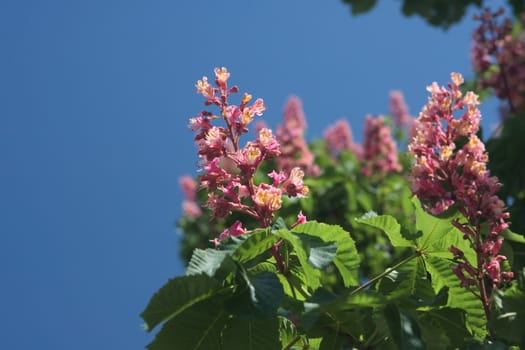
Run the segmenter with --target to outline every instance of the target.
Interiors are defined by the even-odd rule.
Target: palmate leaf
[[[231,272],[235,270],[235,265],[229,256],[227,252],[209,248],[211,249],[195,249],[193,254],[189,262],[186,272],[186,276],[194,275],[205,274],[211,277],[215,276],[217,272],[223,267],[225,271],[229,271]],[[223,279],[225,277],[222,273],[219,279]]]
[[[248,320],[234,317],[227,322],[226,327],[223,333],[223,345],[222,349],[233,350],[270,350],[274,349],[279,350],[281,349],[281,343],[279,337],[279,322],[277,318],[273,318],[265,320]]]
[[[427,303],[432,303],[436,296],[427,275],[423,258],[418,257],[408,261],[397,269],[392,271],[384,278],[380,282],[377,289],[391,300],[403,299],[403,303],[408,303],[413,306],[420,305]]]
[[[419,248],[426,253],[431,254],[445,258],[453,258],[453,254],[449,252],[450,245],[454,245],[464,251],[465,255],[471,263],[475,264],[476,260],[476,256],[474,251],[470,246],[467,240],[463,240],[463,233],[452,224],[453,220],[462,218],[458,212],[454,212],[436,217],[426,212],[422,207],[420,202],[417,197],[413,197],[412,202],[415,208],[416,220],[416,229],[424,234],[417,240]]]
[[[303,243],[298,236],[285,229],[281,229],[274,232],[274,235],[286,241],[285,249],[290,249],[291,251],[287,253],[289,254],[296,258],[301,271],[300,274],[306,286],[312,290],[316,289],[321,285],[320,280],[320,271],[316,269],[309,263],[307,254],[304,248]],[[289,266],[289,269],[292,271],[298,267],[296,266]]]
[[[253,259],[262,254],[266,253],[280,238],[267,230],[259,230],[254,232],[243,242],[236,248],[232,255],[233,259],[241,263],[245,263]]]
[[[360,259],[353,240],[348,232],[336,225],[329,225],[313,221],[309,221],[296,227],[291,231],[299,236],[300,239],[302,235],[307,235],[316,237],[320,239],[324,242],[335,242],[337,246],[336,254],[333,259],[333,262],[340,274],[346,287],[359,284],[358,277],[358,271],[360,263]]]
[[[337,250],[337,246],[336,242],[325,242],[320,239],[319,238],[307,235],[301,235],[300,237],[302,241],[306,243],[308,252],[308,260],[312,266],[318,269],[323,269],[329,265],[333,260],[336,255]]]
[[[449,260],[438,257],[430,256],[426,256],[425,261],[428,272],[431,274],[432,285],[436,293],[444,287],[449,287],[447,306],[452,308],[456,308],[464,310],[466,314],[466,323],[473,336],[477,338],[483,338],[487,334],[486,327],[487,322],[481,301],[471,292],[460,286],[460,281],[451,269],[451,264]]]
[[[372,215],[366,214],[362,217],[355,220],[358,222],[374,227],[378,229],[383,230],[388,237],[393,247],[416,247],[414,242],[406,239],[401,234],[401,227],[395,218],[389,215]]]
[[[160,323],[164,322],[169,320],[193,305],[212,296],[220,291],[221,287],[219,282],[213,278],[203,275],[189,276],[179,277],[172,279],[158,291],[152,297],[145,310],[140,315],[144,319],[146,328],[149,332]]]
[[[147,346],[147,350],[210,350],[221,349],[221,334],[229,317],[222,307],[220,303],[215,300],[209,299],[194,305],[165,323],[161,330],[157,335],[152,343]]]
[[[239,286],[235,294],[226,304],[228,311],[236,316],[246,319],[267,319],[275,317],[277,308],[281,306],[284,298],[284,292],[280,281],[276,274],[271,272],[263,272],[251,277],[246,271],[242,271],[243,282]]]

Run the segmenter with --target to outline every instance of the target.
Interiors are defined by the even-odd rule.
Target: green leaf
[[[283,348],[288,345],[293,341],[295,340],[296,336],[298,336],[298,332],[294,324],[287,318],[280,316],[278,316],[279,324],[279,331],[281,343],[281,347]]]
[[[203,274],[213,277],[220,268],[224,261],[227,257],[229,253],[210,248],[205,250],[199,249],[195,249],[195,250],[189,262],[186,272],[187,276]],[[232,269],[235,267],[231,267]]]
[[[337,244],[334,242],[324,242],[319,239],[310,236],[313,239],[308,239],[309,253],[308,261],[316,268],[323,269],[329,265],[333,260],[336,255],[337,248]],[[300,236],[304,238],[309,236]]]
[[[460,286],[460,281],[451,269],[451,263],[449,260],[431,256],[425,257],[427,270],[431,275],[432,285],[436,293],[445,287],[449,287],[449,297],[446,305],[453,308],[463,309],[466,313],[467,326],[471,332],[475,337],[482,338],[487,334],[486,327],[487,322],[481,301],[472,293],[466,289]]]
[[[422,337],[426,344],[428,349],[458,348],[464,344],[464,340],[469,338],[469,333],[465,326],[465,313],[463,310],[454,308],[442,308],[419,312],[417,318],[421,328]]]
[[[396,270],[391,271],[386,277],[382,279],[378,286],[378,290],[392,300],[403,298],[406,301],[413,305],[428,302],[435,298],[435,294],[427,275],[423,258],[419,257],[408,261]]]
[[[264,320],[249,320],[233,317],[226,325],[223,335],[223,347],[220,349],[235,350],[270,350],[274,349],[279,350],[281,349],[281,343],[279,339],[279,321],[275,318]]]
[[[157,335],[152,343],[147,346],[147,350],[210,350],[221,349],[221,334],[228,319],[228,315],[219,303],[214,300],[205,300],[185,310],[164,324],[161,330]]]
[[[376,292],[372,290],[366,290],[364,291],[360,291],[359,293],[346,295],[340,298],[335,304],[337,309],[343,310],[352,309],[357,307],[361,307],[382,308],[386,304],[387,300],[385,296]]]
[[[172,279],[158,291],[153,295],[146,308],[141,315],[145,322],[146,329],[150,331],[160,323],[164,322],[172,318],[198,302],[211,297],[219,290],[220,286],[218,281],[205,275],[189,276],[179,277]]]
[[[425,347],[422,341],[421,341],[419,328],[412,316],[400,309],[394,304],[388,304],[385,309],[385,316],[389,327],[390,333],[394,341],[397,345],[399,349],[424,349]]]
[[[389,215],[374,216],[366,215],[356,220],[356,221],[376,228],[384,231],[390,240],[392,246],[397,247],[415,247],[414,242],[406,239],[401,235],[401,229],[400,225],[395,218]]]
[[[430,214],[424,211],[418,199],[415,196],[412,200],[415,207],[416,215],[416,229],[424,233],[417,241],[419,248],[423,251],[425,255],[430,255],[447,259],[451,259],[455,256],[448,250],[452,245],[460,249],[464,252],[466,258],[473,266],[477,266],[477,257],[468,240],[463,239],[464,234],[452,224],[453,220],[463,218],[458,212],[452,212],[438,217]]]
[[[496,334],[511,343],[519,346],[523,349],[525,349],[525,332],[523,332],[523,326],[525,323],[525,291],[519,288],[517,283],[514,281],[512,287],[506,290],[496,290],[494,294],[494,304],[493,317],[491,321],[491,325],[495,330]]]
[[[279,237],[274,235],[267,230],[260,230],[253,233],[242,243],[239,246],[234,252],[232,256],[233,259],[241,263],[244,263],[250,260],[255,258],[260,255],[267,252],[279,239]]]
[[[340,350],[342,346],[343,342],[343,338],[337,330],[332,333],[327,334],[323,337],[320,345],[319,350]]]
[[[306,235],[317,237],[325,242],[336,242],[337,246],[336,254],[333,260],[333,262],[340,274],[346,287],[359,284],[358,277],[358,272],[360,263],[360,259],[353,240],[348,232],[336,225],[329,225],[313,221],[309,221],[294,228],[292,232],[299,235],[299,237]]]
[[[453,217],[436,217],[426,212],[422,207],[418,198],[414,196],[412,202],[415,208],[416,220],[416,230],[420,231],[424,234],[418,240],[419,247],[423,250],[425,250],[444,236],[457,229],[452,224]]]
[[[279,280],[275,274],[270,272],[264,272],[249,278],[250,295],[253,304],[259,312],[260,317],[263,317],[267,315],[274,315],[278,307],[280,307],[284,298],[284,293],[283,288]]]
[[[292,233],[286,229],[282,229],[275,232],[274,231],[274,235],[285,240],[287,244],[286,245],[285,249],[291,248],[291,250],[288,254],[293,255],[290,257],[296,257],[302,271],[301,275],[304,279],[304,281],[307,287],[313,290],[317,289],[320,285],[320,271],[314,268],[308,261],[308,257],[303,245],[303,243],[298,236]],[[291,272],[294,268],[294,266],[287,266]],[[290,259],[290,264],[294,260]]]
[[[266,319],[274,317],[278,308],[281,306],[284,299],[284,291],[277,275],[271,272],[263,272],[254,276],[250,276],[243,271],[244,283],[246,284],[226,303],[230,312],[240,317],[247,319]]]

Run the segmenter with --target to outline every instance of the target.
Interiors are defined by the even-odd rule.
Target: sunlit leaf
[[[279,239],[279,238],[267,230],[260,230],[253,233],[241,244],[237,248],[234,252],[232,256],[233,259],[242,263],[246,262],[268,251]]]
[[[430,281],[427,276],[423,258],[415,258],[410,260],[395,270],[393,270],[384,278],[379,282],[378,290],[392,300],[403,298],[405,302],[412,304],[414,306],[417,304],[423,304],[432,300],[436,297]]]
[[[384,231],[390,240],[392,246],[397,247],[415,247],[414,242],[406,239],[401,235],[401,227],[395,218],[389,215],[372,216],[364,214],[364,216],[356,220],[357,222],[365,224],[376,228]]]
[[[307,287],[313,290],[317,289],[320,285],[320,271],[316,269],[312,266],[308,260],[308,256],[304,248],[303,243],[298,236],[285,229],[280,229],[282,230],[275,231],[274,235],[285,240],[286,242],[291,248],[294,255],[297,259],[297,261],[300,266],[302,271],[301,275],[304,277],[304,281]]]
[[[306,237],[310,237],[313,239],[307,239],[309,248],[309,253],[308,260],[314,267],[319,269],[323,269],[329,265],[333,260],[336,255],[337,248],[337,244],[334,242],[325,242],[315,237],[303,235],[301,237],[304,242]]]
[[[335,225],[329,225],[313,221],[309,221],[304,224],[298,226],[292,230],[292,232],[299,235],[308,235],[320,238],[323,242],[336,242],[337,246],[336,256],[333,259],[334,264],[338,270],[343,280],[345,286],[355,285],[359,285],[358,276],[358,271],[360,263],[360,259],[353,240],[348,232],[344,230],[339,226]]]

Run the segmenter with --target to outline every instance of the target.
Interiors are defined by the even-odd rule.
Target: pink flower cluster
[[[230,75],[226,68],[215,68],[215,88],[209,83],[206,76],[196,83],[198,93],[204,96],[206,105],[215,105],[219,107],[220,115],[215,115],[208,111],[203,111],[189,121],[190,128],[197,132],[195,139],[199,154],[202,174],[198,177],[201,186],[209,192],[206,206],[213,210],[214,217],[225,217],[235,211],[254,217],[264,228],[269,226],[276,210],[281,207],[283,194],[292,197],[300,197],[308,194],[308,187],[303,185],[303,172],[299,167],[291,168],[288,174],[272,172],[269,176],[273,182],[269,183],[254,184],[253,175],[263,161],[275,158],[281,154],[280,146],[271,130],[267,128],[261,128],[256,139],[246,143],[244,147],[239,146],[241,135],[248,132],[248,126],[256,116],[261,116],[266,108],[262,99],[257,99],[251,105],[252,96],[244,92],[240,105],[229,104],[228,99],[231,94],[239,91],[236,86],[229,88],[227,82]],[[222,233],[215,243],[229,236],[236,236],[246,232],[240,222],[236,222]],[[219,126],[212,125],[216,121],[222,121],[225,125]]]
[[[198,183],[194,179],[186,175],[179,178],[179,184],[183,192],[185,198],[182,205],[183,211],[184,216],[191,218],[196,218],[201,216],[202,212],[197,200]]]
[[[324,138],[328,152],[334,157],[338,155],[342,150],[347,150],[354,154],[358,160],[362,160],[363,150],[361,144],[354,143],[351,128],[347,120],[342,119],[337,121],[334,125],[330,126],[325,130],[324,134]]]
[[[378,174],[385,175],[389,173],[402,171],[402,168],[398,161],[397,150],[396,144],[392,137],[390,128],[386,125],[384,117],[380,116],[376,118],[368,115],[365,120],[365,137],[363,145],[363,154],[364,166],[361,171],[367,176],[374,174]]]
[[[314,156],[310,151],[304,137],[304,133],[307,126],[300,98],[292,95],[286,104],[284,112],[284,123],[277,126],[276,136],[281,148],[281,156],[277,158],[277,165],[280,170],[287,174],[295,167],[299,167],[309,175],[317,176],[319,172],[318,166],[314,164]]]
[[[409,145],[409,152],[416,158],[412,168],[411,183],[412,191],[421,201],[426,209],[433,214],[440,214],[455,205],[467,221],[454,220],[454,225],[464,233],[464,238],[469,240],[478,257],[478,262],[466,261],[463,252],[454,246],[450,248],[458,263],[455,271],[465,287],[484,283],[483,276],[485,271],[495,285],[512,277],[511,273],[500,273],[499,263],[506,258],[498,254],[503,238],[498,234],[507,227],[509,215],[505,210],[504,203],[495,195],[500,187],[497,178],[491,177],[486,165],[488,158],[483,142],[475,135],[479,129],[480,116],[478,97],[472,92],[462,93],[458,88],[464,81],[459,73],[452,73],[449,88],[441,87],[434,83],[426,89],[432,94],[416,120],[416,134]],[[489,233],[482,237],[482,225],[486,225]],[[454,113],[462,114],[456,119]]]
[[[525,107],[525,30],[516,36],[512,34],[513,26],[511,21],[508,17],[499,23],[498,19],[503,13],[503,9],[493,13],[487,9],[480,15],[475,17],[481,24],[473,33],[473,46],[471,52],[471,58],[475,71],[480,74],[478,83],[481,88],[492,87],[497,97],[508,102],[502,109],[502,117],[506,117],[509,112],[513,113]],[[525,16],[521,16],[522,28],[525,23]]]
[[[398,90],[393,90],[390,94],[390,100],[389,111],[393,121],[396,126],[400,129],[409,128],[413,120],[409,113],[408,107],[406,104],[403,93]]]

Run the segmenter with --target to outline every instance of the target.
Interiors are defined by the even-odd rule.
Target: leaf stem
[[[413,259],[421,255],[417,250],[415,253],[389,268],[385,269],[385,271],[366,282],[350,292],[349,296],[356,294],[361,291],[367,288],[390,273],[394,270],[407,263]]]

